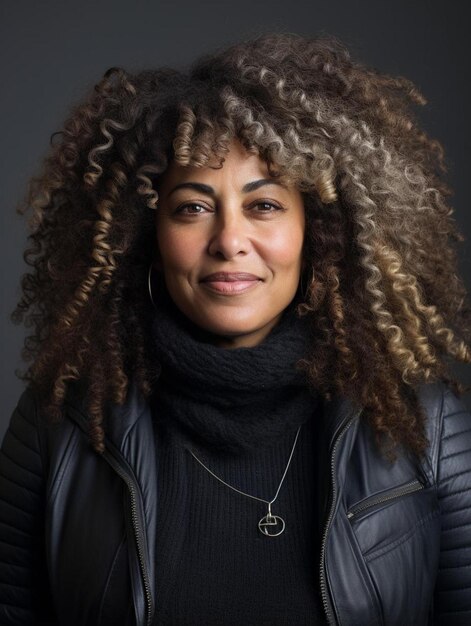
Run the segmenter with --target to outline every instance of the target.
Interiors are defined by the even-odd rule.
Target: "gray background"
[[[455,219],[468,241],[461,245],[460,263],[468,288],[471,284],[471,219],[467,210],[469,134],[469,39],[465,2],[352,0],[255,1],[190,3],[175,2],[75,2],[2,0],[0,7],[1,88],[1,184],[2,198],[1,259],[3,292],[1,314],[2,358],[0,439],[24,385],[14,374],[15,369],[24,366],[19,355],[26,330],[13,324],[8,318],[19,296],[19,278],[25,270],[22,254],[26,240],[25,219],[15,214],[15,208],[23,196],[26,182],[36,171],[48,147],[50,135],[61,127],[71,105],[113,65],[133,70],[166,65],[181,67],[198,55],[217,46],[269,31],[287,31],[310,35],[326,33],[338,36],[348,46],[355,57],[385,72],[404,75],[414,81],[430,103],[418,112],[426,129],[444,144],[450,165],[449,180],[456,192],[451,201],[455,209]],[[453,369],[463,382],[470,384],[471,366],[458,365]],[[471,408],[470,393],[463,400]]]

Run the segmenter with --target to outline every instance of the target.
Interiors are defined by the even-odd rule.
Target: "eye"
[[[208,208],[204,206],[197,203],[187,203],[178,207],[175,211],[175,213],[186,215],[198,215],[203,213]]]
[[[283,207],[268,201],[260,201],[253,205],[252,204],[252,208],[258,207],[259,208],[259,212],[264,213],[269,213],[279,211],[284,211]]]

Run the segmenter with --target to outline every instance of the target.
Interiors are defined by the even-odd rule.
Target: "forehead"
[[[222,167],[218,167],[218,162],[213,158],[205,166],[183,165],[179,164],[175,160],[171,161],[167,169],[161,176],[159,182],[159,187],[162,192],[180,182],[191,181],[217,185],[218,183],[233,182],[242,184],[258,178],[271,178],[267,163],[259,155],[248,152],[238,140],[233,140],[228,146],[229,152],[224,155],[224,160]]]

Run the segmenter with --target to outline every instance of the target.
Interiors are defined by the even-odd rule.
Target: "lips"
[[[261,279],[259,277],[250,273],[244,273],[240,272],[236,273],[219,272],[204,276],[201,282],[237,282],[256,281]]]
[[[218,272],[205,276],[202,280],[203,288],[208,290],[213,293],[224,297],[231,296],[236,296],[253,290],[263,281],[257,276],[253,274],[244,272]]]

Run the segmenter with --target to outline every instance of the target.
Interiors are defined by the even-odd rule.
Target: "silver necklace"
[[[217,476],[197,458],[195,454],[189,449],[188,450],[197,461],[211,474],[218,480],[228,487],[241,494],[260,501],[265,502],[268,506],[268,511],[266,516],[262,517],[258,523],[259,530],[266,536],[278,536],[285,530],[285,521],[279,516],[271,514],[271,505],[276,499],[287,472],[297,441],[301,426],[300,426],[297,431],[295,439],[288,462],[277,490],[274,498],[270,501],[245,493],[233,487]]]

